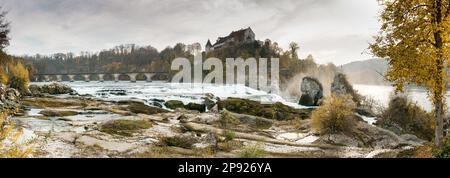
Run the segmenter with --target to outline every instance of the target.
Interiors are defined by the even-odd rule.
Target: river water
[[[119,82],[107,81],[101,83],[96,81],[88,82],[80,82],[62,82],[70,86],[80,94],[88,94],[100,98],[108,100],[122,100],[137,99],[146,101],[150,103],[156,100],[178,100],[182,101],[186,104],[190,102],[199,103],[203,101],[202,97],[209,93],[221,98],[236,97],[250,99],[268,103],[281,102],[287,105],[297,108],[306,108],[298,105],[296,99],[287,99],[275,94],[270,94],[240,85],[231,85],[195,84],[165,83],[167,82],[151,82],[151,83],[140,81],[134,83],[123,81]],[[368,85],[354,85],[355,90],[362,95],[371,98],[382,106],[387,106],[391,96],[393,95],[394,88],[390,86]],[[430,101],[427,98],[426,90],[419,88],[410,88],[407,92],[408,97],[414,102],[416,102],[426,110],[431,112],[432,108]],[[32,83],[42,85],[47,83]],[[447,104],[450,104],[450,100],[447,100]]]

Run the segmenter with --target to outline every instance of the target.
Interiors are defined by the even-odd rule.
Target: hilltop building
[[[239,30],[240,31],[234,31],[227,36],[225,37],[219,37],[214,45],[211,44],[210,40],[208,40],[207,45],[206,43],[205,49],[207,53],[211,51],[225,47],[232,46],[249,43],[255,42],[255,34],[252,29],[249,26],[248,28]]]

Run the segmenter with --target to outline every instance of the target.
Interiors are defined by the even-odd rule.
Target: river
[[[190,102],[199,103],[203,101],[202,97],[209,93],[221,98],[234,97],[245,98],[270,103],[277,102],[281,102],[287,105],[297,108],[304,108],[304,106],[299,106],[294,99],[287,99],[275,94],[270,94],[240,85],[225,85],[227,86],[208,84],[183,84],[177,83],[155,82],[150,83],[141,81],[134,83],[124,81],[118,82],[109,81],[101,82],[80,82],[62,82],[70,86],[80,94],[84,95],[87,94],[96,97],[108,100],[119,100],[138,99],[146,101],[149,103],[159,100],[178,100],[182,101],[186,104]],[[354,85],[354,89],[360,94],[373,99],[381,106],[387,106],[390,98],[393,94],[394,88],[390,86],[370,85]],[[432,108],[430,101],[427,98],[426,90],[419,88],[409,88],[407,92],[408,97],[414,102],[416,102],[426,110],[431,112]],[[47,83],[31,83],[34,84],[42,85]],[[447,104],[450,105],[450,100],[447,100]]]

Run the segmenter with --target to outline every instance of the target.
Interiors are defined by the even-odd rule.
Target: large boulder
[[[304,77],[301,84],[301,89],[302,95],[299,102],[300,105],[309,106],[317,106],[319,105],[319,101],[323,98],[323,89],[322,85],[317,79],[310,77]]]
[[[353,88],[353,87],[347,79],[346,75],[341,73],[337,73],[339,74],[336,74],[333,81],[331,85],[331,93],[339,95],[351,95],[354,102],[355,102],[358,104],[360,104],[361,97],[360,96]]]

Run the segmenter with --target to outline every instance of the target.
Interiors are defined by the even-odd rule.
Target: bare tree
[[[2,50],[9,45],[9,39],[8,35],[10,31],[10,24],[6,19],[6,17],[5,17],[7,13],[6,11],[2,11],[2,9],[0,6],[0,51]]]

